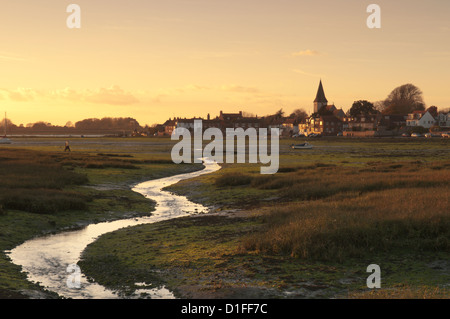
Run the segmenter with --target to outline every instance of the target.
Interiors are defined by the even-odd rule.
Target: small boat
[[[291,147],[293,149],[311,149],[314,147],[310,144],[305,142],[306,143],[301,144],[297,144],[297,145],[292,144]]]

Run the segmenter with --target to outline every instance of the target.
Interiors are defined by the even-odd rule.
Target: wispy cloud
[[[308,76],[315,77],[323,77],[323,75],[310,73],[299,69],[293,69],[292,71],[296,73]]]
[[[254,56],[260,54],[260,52],[258,51],[194,51],[186,54],[192,59],[211,59],[209,58],[220,59],[238,57],[243,57]]]
[[[211,87],[202,85],[194,84],[189,84],[182,87],[170,88],[161,89],[159,90],[155,93],[153,93],[153,97],[151,99],[152,102],[156,103],[160,103],[162,98],[172,97],[191,92],[195,92],[211,90],[213,88]],[[150,92],[146,92],[143,94],[148,95],[152,95],[152,93]]]
[[[307,49],[309,50],[305,50],[292,53],[291,55],[295,57],[304,56],[317,56],[321,54],[317,51],[315,50],[311,50]]]
[[[238,85],[224,85],[220,87],[220,90],[229,92],[244,93],[260,93],[260,90],[256,88],[252,87],[246,87]]]
[[[27,59],[26,58],[5,52],[0,52],[0,60],[9,61],[19,61],[17,62],[23,61],[27,61]]]

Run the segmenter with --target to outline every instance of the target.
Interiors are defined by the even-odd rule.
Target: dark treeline
[[[87,119],[80,121],[76,122],[74,126],[77,129],[86,129],[90,130],[94,129],[105,130],[133,130],[138,129],[136,130],[142,129],[137,120],[130,118],[110,118],[106,117],[108,118],[96,119],[97,118],[91,119]]]
[[[52,133],[56,134],[61,133],[100,133],[123,134],[129,134],[143,131],[144,129],[137,120],[129,117],[125,118],[116,118],[107,117],[100,119],[94,118],[81,120],[73,124],[72,122],[68,122],[63,126],[51,125],[53,124],[42,121],[34,123],[30,123],[25,126],[21,124],[19,126],[13,123],[9,120],[7,120],[7,134],[25,134]],[[1,121],[0,126],[0,130],[3,134],[4,126],[4,121]]]

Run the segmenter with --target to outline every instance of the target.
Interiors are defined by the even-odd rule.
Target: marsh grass
[[[73,210],[82,210],[87,209],[87,203],[91,198],[76,192],[64,190],[72,186],[84,184],[88,182],[86,175],[78,173],[64,167],[61,163],[62,158],[53,154],[41,152],[33,152],[25,150],[14,150],[2,149],[0,155],[0,204],[4,210],[20,210],[33,213],[46,214],[53,214],[60,211]]]
[[[252,177],[248,175],[242,173],[236,172],[238,173],[230,173],[223,175],[219,177],[215,180],[215,185],[218,187],[231,187],[236,186],[247,185],[251,183],[252,179]]]
[[[88,205],[87,204],[91,199],[91,198],[76,192],[66,191],[51,189],[11,189],[3,192],[2,191],[1,200],[4,207],[11,210],[19,210],[33,213],[46,214],[53,214],[61,211],[80,210],[88,210]]]
[[[448,289],[444,288],[434,287],[413,287],[406,285],[404,286],[400,286],[390,289],[374,290],[362,292],[355,292],[349,293],[348,298],[351,299],[449,299],[449,294]]]
[[[375,252],[388,252],[405,250],[412,251],[450,251],[450,217],[448,211],[448,189],[434,187],[432,188],[414,188],[376,191],[361,196],[313,201],[291,203],[281,207],[274,208],[268,213],[264,215],[265,225],[260,232],[244,237],[241,248],[245,251],[259,251],[269,253],[290,255],[298,258],[341,262],[349,258],[360,258]]]
[[[344,167],[333,164],[319,163],[297,166],[280,167],[281,173],[272,175],[261,175],[256,173],[252,174],[248,172],[229,172],[219,176],[214,183],[218,187],[231,187],[243,185],[249,185],[254,188],[263,190],[272,189],[278,189],[280,197],[287,201],[304,200],[314,200],[324,198],[344,192],[354,192],[363,193],[387,189],[444,186],[450,181],[450,172],[447,170],[449,163],[428,164],[413,162],[394,163],[370,162],[364,167]]]
[[[428,162],[413,160],[398,162],[369,161],[363,165],[349,167],[321,162],[303,165],[288,165],[281,168],[281,173],[273,175],[262,175],[248,171],[229,170],[216,178],[215,184],[218,195],[238,187],[241,193],[252,194],[254,201],[263,200],[267,190],[274,191],[273,195],[282,205],[276,205],[263,215],[264,225],[260,231],[243,238],[241,249],[246,252],[260,252],[287,255],[303,259],[331,261],[342,261],[348,258],[359,258],[373,252],[404,251],[450,251],[450,222],[449,203],[450,161]],[[256,190],[250,193],[250,189]]]

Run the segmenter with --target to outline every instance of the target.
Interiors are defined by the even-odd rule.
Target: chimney
[[[210,120],[210,114],[208,112],[207,119],[208,120]]]

